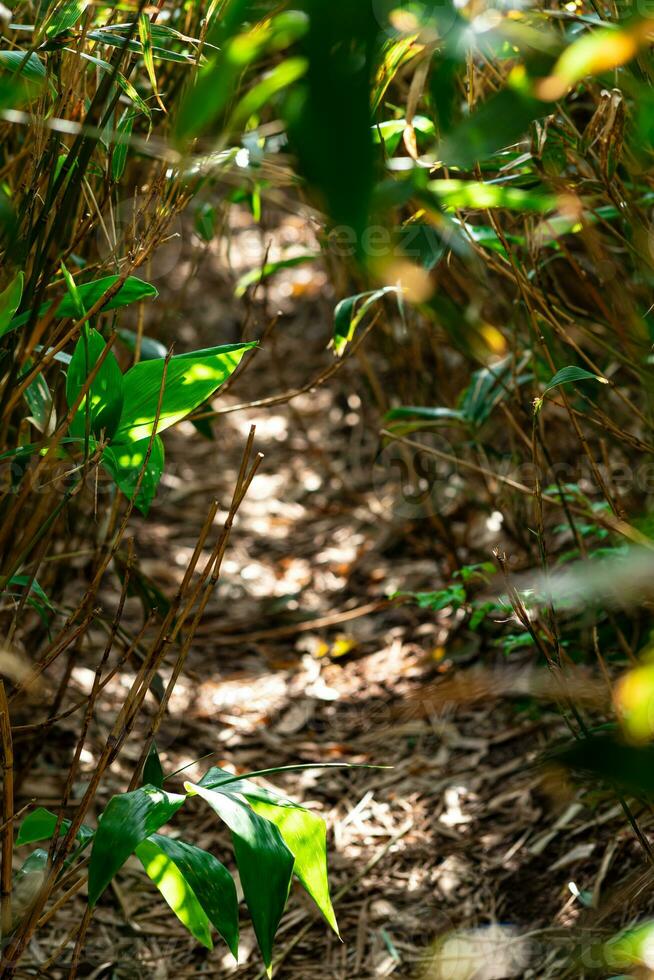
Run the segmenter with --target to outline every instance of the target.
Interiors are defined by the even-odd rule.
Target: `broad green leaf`
[[[267,971],[271,972],[273,940],[287,901],[294,863],[293,855],[286,845],[277,827],[254,812],[249,805],[225,790],[214,791],[197,784],[186,783],[185,787],[189,793],[200,795],[230,828],[243,891],[252,918],[256,936]]]
[[[16,846],[20,846],[51,838],[54,833],[57,822],[57,815],[43,807],[39,807],[27,815],[21,824],[16,840]],[[84,845],[93,837],[95,832],[88,826],[82,825],[77,834],[77,840]],[[65,833],[70,826],[70,820],[62,820],[60,826],[60,833]]]
[[[235,884],[228,870],[211,853],[182,841],[158,834],[152,834],[147,842],[155,845],[169,860],[173,862],[194,894],[203,912],[224,939],[236,959],[238,955],[239,926],[238,921],[238,902]]]
[[[300,806],[284,800],[274,803],[258,798],[255,792],[248,789],[244,794],[256,813],[271,822],[278,828],[285,843],[295,858],[294,873],[313,900],[326,921],[338,936],[339,932],[329,892],[326,850],[326,828],[323,818]]]
[[[140,843],[154,833],[178,811],[186,798],[152,786],[145,786],[134,791],[114,796],[110,801],[100,818],[96,832],[89,865],[88,902],[93,907],[113,877]]]
[[[235,295],[239,297],[243,296],[249,287],[258,283],[273,275],[280,270],[290,268],[316,260],[320,256],[316,253],[309,253],[281,260],[268,262],[263,267],[252,270],[244,274],[238,279],[235,291]]]
[[[163,788],[164,778],[164,774],[155,741],[153,741],[150,748],[143,770],[143,783],[153,785],[159,788]]]
[[[89,0],[65,0],[65,2],[59,4],[55,7],[51,16],[47,19],[45,27],[45,34],[48,38],[52,38],[60,34],[68,31],[77,24],[89,4]]]
[[[28,55],[27,52],[19,50],[4,51],[0,51],[0,69],[4,69],[14,74],[18,73],[21,77],[30,82],[39,84],[46,80],[46,70],[45,66],[37,54],[33,52]]]
[[[654,923],[651,919],[636,924],[621,931],[602,944],[600,940],[587,950],[592,955],[593,968],[603,967],[610,972],[611,980],[633,980],[633,976],[638,976],[651,971],[651,951],[654,946]],[[615,975],[617,968],[631,968],[629,974]]]
[[[266,788],[259,786],[247,778],[238,778],[235,782],[232,773],[214,766],[205,775],[201,781],[202,786],[220,791],[221,785],[226,792],[235,793],[246,798],[255,812],[277,826],[285,843],[295,858],[294,873],[313,899],[329,925],[338,935],[339,933],[329,893],[326,851],[326,826],[320,816]]]
[[[99,438],[103,430],[110,438],[118,425],[123,404],[123,376],[113,351],[109,351],[101,365],[70,426],[71,435],[82,438],[87,430],[87,412],[90,424],[90,433]],[[69,408],[73,406],[94,367],[106,349],[106,343],[99,332],[85,326],[75,348],[71,362],[68,368],[66,382],[66,395]]]
[[[140,339],[140,360],[150,360],[164,358],[167,354],[167,348],[159,341],[143,334]],[[121,340],[130,351],[135,352],[137,348],[138,336],[135,331],[125,328],[118,329],[118,334]]]
[[[102,312],[106,312],[126,306],[135,302],[158,297],[158,292],[154,286],[135,277],[128,277],[117,292],[112,296],[102,308]],[[114,275],[91,282],[77,285],[78,294],[87,313],[95,304],[117,281],[120,277]],[[60,302],[57,309],[56,318],[75,317],[75,306],[70,296],[66,295]],[[14,330],[28,322],[30,315],[28,311],[14,318],[5,332]],[[38,312],[39,317],[43,316],[52,306],[52,300],[40,305]]]
[[[206,243],[210,242],[214,237],[216,230],[216,210],[214,205],[207,202],[202,202],[196,209],[194,217],[195,230]]]
[[[370,291],[353,295],[339,302],[334,310],[334,323],[333,344],[335,353],[340,356],[344,351],[348,343],[352,340],[357,328],[372,305],[386,295],[393,292],[398,293],[398,287],[384,287],[374,291]]]
[[[256,343],[246,343],[200,350],[172,357],[168,363],[157,433],[161,432],[182,419],[209,398],[234,371],[246,351],[255,347]],[[121,419],[115,438],[116,442],[133,442],[148,438],[153,431],[164,374],[165,359],[142,361],[132,367],[124,376],[125,395]]]
[[[481,209],[500,208],[522,212],[528,211],[545,212],[553,210],[558,202],[554,195],[538,190],[525,190],[520,188],[476,181],[468,181],[453,179],[437,179],[429,182],[429,189],[444,206],[452,209],[467,208]]]
[[[24,284],[24,274],[21,270],[3,292],[0,295],[0,338],[11,329],[10,324],[20,304],[22,296]]]
[[[207,949],[213,949],[210,926],[208,918],[189,884],[175,862],[150,838],[141,842],[135,849],[135,853],[141,862],[148,876],[154,883],[171,909],[193,936]]]
[[[102,463],[124,495],[130,500],[136,489],[149,446],[150,437],[136,441],[127,441],[109,445],[103,452]],[[156,494],[165,464],[165,450],[161,439],[157,434],[152,442],[152,446],[147,464],[134,505],[146,516]]]
[[[586,380],[593,380],[605,384],[609,384],[606,379],[583,368],[575,366],[569,366],[563,368],[557,372],[547,384],[544,390],[544,394],[554,388],[563,384]]]

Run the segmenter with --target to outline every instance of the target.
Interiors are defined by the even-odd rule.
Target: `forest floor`
[[[310,762],[366,763],[392,768],[316,771],[275,777],[273,784],[323,815],[329,827],[329,875],[343,943],[330,933],[302,892],[295,888],[277,937],[277,978],[356,980],[386,976],[489,980],[504,977],[586,976],[585,970],[560,966],[577,943],[628,920],[637,885],[648,881],[639,849],[614,799],[552,792],[533,763],[546,745],[566,732],[557,710],[519,699],[458,704],[433,695],[442,682],[477,665],[484,654],[475,636],[460,631],[451,609],[435,614],[386,600],[395,589],[434,589],[443,584],[442,555],[434,522],[404,513],[391,475],[376,463],[381,414],[371,393],[376,375],[375,347],[347,362],[322,386],[282,404],[233,410],[236,406],[299,387],[334,364],[327,346],[333,303],[326,280],[312,265],[281,272],[250,306],[248,336],[260,336],[272,315],[282,314],[251,365],[219,399],[215,441],[202,440],[187,422],[166,437],[167,465],[162,489],[148,520],[134,525],[140,565],[166,593],[175,591],[213,496],[220,500],[222,522],[250,426],[256,425],[255,448],[266,455],[236,521],[218,589],[204,619],[157,745],[168,773],[201,758],[184,773],[191,779],[215,764],[241,771]],[[129,863],[97,908],[86,946],[82,975],[97,977],[241,977],[246,980],[264,976],[249,921],[243,918],[241,963],[237,969],[224,946],[208,953],[188,939],[136,862]],[[242,306],[233,300],[234,276],[256,265],[252,248],[267,249],[266,241],[241,243],[238,221],[233,231],[230,271],[223,256],[208,252],[188,285],[189,259],[182,255],[161,272],[163,323],[157,334],[179,350],[236,340]],[[175,823],[190,841],[212,850],[230,865],[229,841],[214,818],[199,809]],[[38,786],[22,788],[43,797],[51,780],[53,800],[67,757],[65,724],[44,754]],[[107,793],[124,788],[141,748],[134,739],[122,753],[105,788]],[[61,941],[80,912],[76,899],[54,917]],[[101,709],[83,760],[89,769],[106,727]],[[104,693],[108,720],[128,679],[120,676]],[[505,540],[492,526],[474,561]],[[88,690],[89,669],[76,666],[71,683],[76,690]],[[134,626],[142,614],[137,600],[128,600]],[[34,943],[31,951],[34,964],[50,953]],[[65,956],[44,974],[61,977]],[[460,528],[463,552],[471,528]]]

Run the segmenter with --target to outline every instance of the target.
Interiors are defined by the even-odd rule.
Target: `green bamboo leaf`
[[[340,357],[353,337],[357,328],[372,305],[389,293],[398,291],[398,287],[384,287],[376,290],[364,292],[345,298],[337,304],[334,313],[334,323],[333,344],[335,353]]]
[[[173,816],[184,803],[186,797],[166,792],[153,786],[145,786],[134,791],[114,796],[100,818],[94,841],[89,864],[88,898],[89,904],[92,908],[114,876],[142,841],[155,832]]]
[[[515,143],[527,132],[532,121],[540,118],[552,111],[552,104],[508,88],[492,96],[447,134],[439,150],[439,157],[444,163],[464,168],[471,168],[475,163],[484,161],[500,150]],[[451,97],[451,104],[456,100]]]
[[[268,974],[271,975],[272,951],[274,937],[287,901],[294,863],[293,855],[286,845],[277,827],[254,812],[249,805],[225,790],[214,791],[197,784],[186,783],[185,787],[189,793],[201,796],[230,828],[243,891],[252,918],[256,936]]]
[[[218,388],[234,371],[246,351],[255,347],[256,343],[246,343],[219,347],[196,351],[172,357],[168,363],[157,431],[161,432],[182,419],[214,394]],[[124,376],[125,396],[121,419],[115,438],[116,442],[133,442],[149,437],[153,430],[164,374],[164,359],[142,361],[132,367]]]
[[[99,67],[103,70],[111,73],[116,83],[139,110],[151,121],[151,112],[149,107],[126,77],[119,72],[116,73],[111,65],[102,59],[82,51],[66,48],[70,53],[78,55]]]
[[[159,788],[163,788],[164,778],[164,774],[155,741],[153,741],[150,748],[143,770],[143,783],[153,785]]]
[[[515,384],[521,385],[532,379],[531,374],[522,374],[527,359],[523,358],[517,365],[511,355],[488,367],[484,367],[473,373],[469,384],[460,397],[459,408],[464,418],[476,426],[481,426],[490,416],[495,407],[509,396]]]
[[[159,341],[146,335],[141,335],[140,340],[140,360],[150,360],[164,358],[167,353],[167,348]],[[139,340],[138,334],[134,331],[127,328],[122,328],[117,331],[120,339],[131,352],[136,352]]]
[[[239,102],[232,115],[227,126],[227,130],[235,130],[245,124],[249,118],[259,112],[264,106],[269,104],[273,96],[295,82],[307,72],[308,62],[306,58],[294,57],[282,62],[265,75],[263,79],[253,86]]]
[[[66,0],[62,4],[58,5],[54,10],[51,16],[47,19],[44,32],[47,37],[51,38],[68,31],[75,26],[85,11],[89,4],[89,0]]]
[[[161,109],[165,114],[166,110],[159,94],[153,55],[153,48],[150,18],[144,13],[140,13],[138,21],[138,25],[139,35],[142,47],[142,54],[147,73],[156,99]]]
[[[222,784],[224,789],[244,797],[256,813],[277,826],[285,843],[295,858],[294,873],[302,885],[313,899],[322,915],[336,934],[340,936],[330,897],[327,870],[326,839],[326,827],[322,818],[296,803],[281,796],[244,778],[235,781],[232,774],[218,767],[212,767],[201,780],[202,786],[219,790]]]
[[[158,292],[154,286],[135,277],[128,277],[117,292],[102,308],[102,312],[106,312],[126,306],[139,301],[158,297]],[[100,298],[118,281],[119,276],[113,275],[91,282],[77,285],[78,294],[87,313]],[[69,295],[64,297],[58,305],[56,318],[75,317],[75,306]],[[13,331],[28,322],[30,315],[29,311],[13,318],[5,332]],[[38,312],[39,317],[43,316],[52,306],[52,300],[40,305]]]
[[[83,437],[87,430],[87,412],[90,422],[90,433],[98,438],[103,430],[111,438],[119,422],[123,405],[123,377],[115,355],[110,351],[104,360],[70,425],[70,434],[75,437]],[[66,380],[66,395],[69,408],[73,406],[96,363],[104,353],[106,344],[99,332],[85,325],[68,368]]]
[[[441,406],[399,406],[388,411],[385,417],[385,421],[390,421],[410,419],[423,419],[436,422],[440,421],[445,422],[455,421],[457,422],[466,421],[465,415],[459,410],[449,408]]]
[[[550,380],[544,389],[544,393],[563,384],[586,380],[592,380],[604,384],[609,384],[608,380],[583,368],[576,366],[568,366],[559,370]]]
[[[238,902],[235,884],[228,870],[211,853],[182,841],[158,834],[152,834],[146,843],[157,848],[160,854],[173,864],[182,877],[186,887],[194,896],[206,920],[211,923],[225,940],[234,957],[238,956],[239,927],[238,920]]]
[[[133,498],[147,454],[150,437],[136,441],[127,441],[106,447],[102,456],[103,465],[123,494],[129,499]],[[134,501],[136,507],[146,517],[152,502],[156,494],[165,465],[165,454],[163,442],[157,434],[153,441],[146,468],[137,494]]]
[[[440,179],[429,182],[428,188],[435,195],[443,206],[453,209],[472,208],[477,209],[500,208],[522,212],[530,211],[543,212],[554,210],[557,204],[556,196],[538,189],[524,189],[479,181],[467,181],[455,179]]]
[[[11,322],[21,302],[24,284],[24,274],[21,270],[7,287],[0,295],[0,338],[11,329]]]
[[[61,263],[61,269],[68,292],[75,311],[75,316],[79,318],[83,317],[85,311],[80,294],[74,279],[68,270],[63,261]],[[59,158],[58,165],[56,172],[55,179],[60,168],[59,161],[63,162],[66,158],[65,154],[62,161],[62,157]]]
[[[39,807],[27,815],[21,824],[16,840],[16,846],[20,846],[51,838],[54,834],[57,822],[57,815],[43,807]],[[93,838],[95,831],[83,824],[77,834],[77,840],[84,845]],[[70,826],[70,820],[62,820],[60,826],[60,833],[65,833]]]
[[[29,82],[40,84],[46,80],[46,70],[45,66],[37,54],[33,52],[28,55],[27,51],[17,50],[5,51],[0,51],[0,67],[14,74],[18,73],[23,78]]]
[[[127,110],[123,114],[116,128],[116,136],[118,137],[115,141],[111,158],[111,174],[112,180],[118,183],[123,176],[126,164],[129,147],[129,141],[131,137],[135,118],[135,114]]]
[[[134,851],[141,862],[148,876],[154,883],[171,909],[193,936],[207,949],[213,949],[209,920],[188,882],[174,861],[150,838],[139,844]]]

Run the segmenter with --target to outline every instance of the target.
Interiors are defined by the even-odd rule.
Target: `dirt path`
[[[448,610],[439,616],[384,602],[395,588],[432,589],[442,581],[443,547],[432,524],[403,511],[391,467],[376,463],[379,412],[370,388],[385,369],[374,354],[346,365],[326,386],[285,404],[224,413],[215,427],[215,442],[200,440],[188,422],[166,439],[168,462],[160,499],[135,535],[143,569],[166,591],[178,583],[211,498],[228,501],[250,424],[256,424],[256,446],[266,457],[237,520],[219,588],[203,623],[158,743],[166,772],[208,757],[187,771],[192,779],[214,763],[243,770],[306,762],[364,762],[393,768],[301,774],[275,781],[291,796],[321,812],[329,824],[331,881],[343,944],[329,933],[298,889],[278,932],[279,977],[355,980],[384,976],[473,977],[461,967],[471,946],[448,946],[445,966],[434,961],[434,941],[454,930],[482,930],[482,959],[495,970],[477,976],[560,976],[554,936],[570,939],[570,926],[584,921],[585,906],[573,893],[603,894],[615,870],[643,865],[613,801],[600,797],[594,811],[572,798],[553,800],[530,765],[538,751],[563,729],[559,716],[545,707],[537,715],[523,704],[433,705],[425,687],[466,668],[480,656],[470,637],[457,637]],[[208,954],[188,940],[135,862],[101,903],[86,951],[85,975],[123,977],[230,976],[235,968],[225,947]],[[329,297],[323,275],[299,269],[283,274],[250,312],[251,332],[256,335],[279,306],[286,311],[247,372],[215,403],[221,410],[302,384],[333,363],[327,350]],[[167,340],[195,347],[234,340],[233,304],[222,260],[208,258],[193,286],[176,293],[173,275],[164,294]],[[231,862],[228,840],[212,818],[200,810],[176,823],[189,839]],[[244,919],[240,976],[250,980],[262,974],[252,932]],[[141,747],[129,744],[112,776],[119,789]],[[495,939],[515,936],[530,936],[499,953]],[[80,908],[61,915],[61,939]],[[109,704],[121,697],[121,679],[107,689]],[[141,614],[138,600],[129,600],[135,624]],[[84,689],[84,671],[74,672],[73,683]]]

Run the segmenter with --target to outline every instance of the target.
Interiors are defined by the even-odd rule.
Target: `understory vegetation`
[[[184,942],[185,975],[228,976],[239,957],[239,930],[251,930],[261,959],[242,968],[272,974],[305,934],[300,927],[276,960],[277,931],[311,900],[313,937],[330,930],[346,950],[325,975],[450,978],[654,976],[654,877],[654,522],[654,15],[647,3],[389,0],[156,0],[107,4],[85,0],[7,0],[0,5],[0,528],[1,976],[166,976],[165,961],[97,965],[85,952],[109,926],[102,909],[118,908],[135,944],[149,926],[132,920],[123,878],[138,869]],[[403,945],[394,942],[392,921],[377,932],[385,960],[366,958],[367,895],[354,928],[338,929],[339,900],[383,858],[347,862],[345,884],[330,893],[328,865],[339,857],[339,816],[325,822],[315,801],[323,779],[336,779],[350,826],[392,779],[395,743],[419,784],[406,797],[407,813],[429,798],[420,766],[450,743],[478,750],[474,713],[500,703],[510,714],[505,738],[535,738],[521,772],[536,780],[541,831],[550,843],[582,811],[586,816],[556,868],[570,868],[562,913],[540,913],[515,885],[513,913],[489,900],[483,921],[453,905],[449,929],[428,917]],[[355,665],[375,650],[376,613],[390,616],[388,650],[410,649],[411,666],[384,668],[390,707],[381,721],[360,707],[359,728],[386,733],[355,748],[326,709],[311,731],[331,737],[325,752],[294,748],[306,718],[276,730],[262,711],[260,755],[233,750],[218,719],[210,743],[172,748],[167,726],[195,710],[181,695],[225,675],[215,650],[228,647],[230,667],[240,669],[243,647],[272,681],[296,655],[311,693],[289,682],[290,702],[329,705],[346,696],[322,678],[323,663]],[[270,537],[325,483],[339,492],[316,503],[307,531],[318,543],[320,520],[335,520],[323,608],[306,595],[315,553],[297,557],[292,533],[255,615],[244,597],[257,570],[247,548],[234,553],[253,494]],[[460,779],[441,760],[438,829],[422,830],[422,846],[433,855],[466,823]],[[492,846],[497,791],[483,798],[485,832],[457,839],[457,855]],[[288,471],[262,455],[261,431],[296,453]],[[318,954],[285,974],[307,978],[324,967]],[[507,867],[529,841],[529,826],[505,850]],[[374,626],[362,639],[343,625],[368,617]],[[172,546],[176,525],[188,530],[192,544]],[[415,745],[427,717],[435,744]],[[236,624],[214,632],[213,609]],[[312,402],[330,433],[318,439]],[[355,521],[377,532],[375,550]]]

